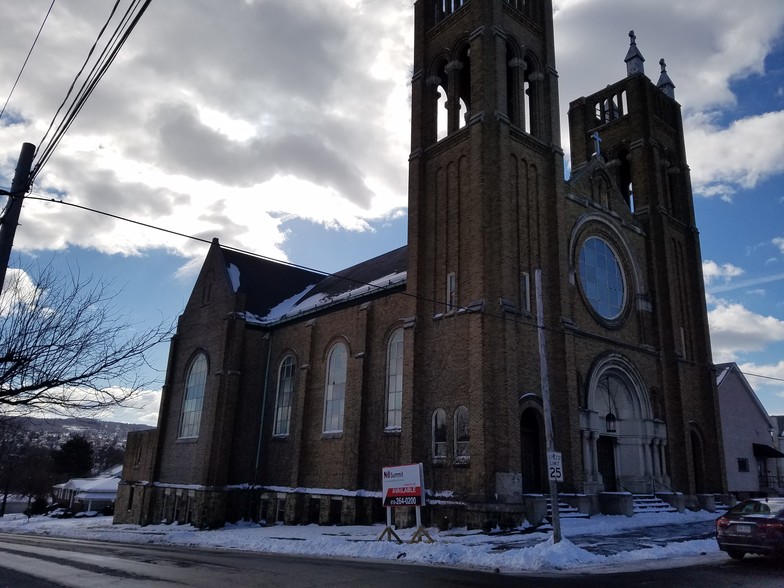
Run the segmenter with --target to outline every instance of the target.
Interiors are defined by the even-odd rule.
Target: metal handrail
[[[656,494],[656,484],[658,484],[669,490],[670,493],[675,494],[676,494],[676,491],[667,485],[662,482],[657,480],[654,476],[649,477],[653,483],[653,491],[654,497]]]

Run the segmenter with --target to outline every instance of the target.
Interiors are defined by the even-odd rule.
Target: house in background
[[[776,421],[769,416],[736,363],[716,364],[722,429],[723,434],[728,490],[738,498],[759,496],[784,495],[784,478],[781,474],[784,455],[781,451],[779,429],[780,419]]]
[[[86,511],[99,511],[108,506],[113,506],[116,500],[117,491],[123,466],[118,466],[109,473],[103,476],[82,479],[76,478],[53,487],[53,495],[56,502],[62,505],[67,505],[72,510],[77,512]]]
[[[784,454],[784,415],[779,415],[771,417],[777,429],[776,436],[776,448]],[[778,470],[778,475],[780,480],[784,480],[784,459],[777,460]]]

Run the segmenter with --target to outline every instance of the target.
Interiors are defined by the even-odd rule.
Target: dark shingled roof
[[[239,269],[240,283],[237,291],[246,295],[246,310],[260,318],[267,316],[271,310],[283,302],[302,292],[309,286],[314,286],[298,302],[316,295],[336,296],[350,291],[389,275],[407,271],[407,245],[368,260],[329,276],[277,262],[260,258],[229,249],[221,248],[228,272],[228,266],[233,265]]]
[[[306,287],[316,284],[324,279],[325,275],[277,262],[260,258],[229,249],[220,248],[228,269],[232,264],[239,269],[240,283],[237,291],[246,295],[246,310],[260,317],[267,315],[269,311],[283,301],[302,292]]]
[[[366,261],[336,273],[323,279],[307,296],[322,294],[330,296],[335,296],[357,288],[357,287],[371,283],[378,279],[388,275],[407,271],[407,245]]]

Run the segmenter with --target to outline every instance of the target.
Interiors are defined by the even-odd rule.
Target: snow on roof
[[[228,272],[231,282],[234,294],[238,291],[240,287],[240,271],[238,267],[231,262],[228,267]]]
[[[271,310],[265,317],[259,317],[246,313],[245,319],[250,323],[262,325],[270,325],[317,311],[338,304],[360,298],[399,286],[405,283],[407,279],[407,271],[402,271],[383,276],[368,283],[359,284],[341,293],[335,294],[320,292],[307,296],[310,291],[314,289],[315,285],[308,286],[304,291],[282,302]]]
[[[73,490],[77,492],[83,492],[87,491],[112,493],[116,492],[120,479],[114,476],[102,477],[78,479],[72,479],[65,483],[55,485],[54,488],[69,490]]]

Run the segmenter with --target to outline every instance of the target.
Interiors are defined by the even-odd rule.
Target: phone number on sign
[[[418,497],[408,496],[410,497],[400,497],[392,498],[387,501],[387,506],[416,506],[420,505],[420,501]]]

